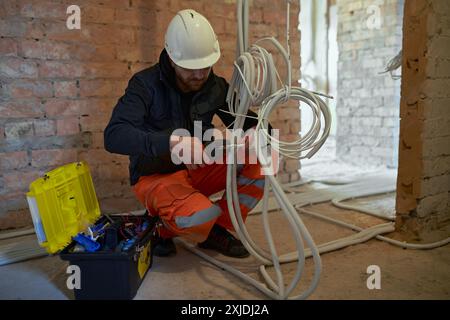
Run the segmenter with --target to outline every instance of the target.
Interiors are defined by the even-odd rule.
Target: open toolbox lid
[[[77,162],[68,164],[53,170],[47,173],[42,177],[34,181],[30,185],[30,190],[27,194],[27,198],[39,244],[52,254],[61,250],[65,247],[72,241],[72,237],[83,231],[96,222],[100,216],[100,209],[89,168],[86,162]]]

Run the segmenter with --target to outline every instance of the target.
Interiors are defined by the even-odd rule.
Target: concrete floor
[[[371,240],[365,243],[351,246],[341,250],[321,255],[323,269],[319,286],[309,299],[450,299],[450,245],[431,250],[407,250],[376,240]],[[262,293],[229,273],[219,269],[191,253],[178,244],[178,252],[176,256],[168,258],[154,258],[153,266],[147,274],[135,298],[142,299],[268,299]],[[73,299],[73,293],[66,288],[66,263],[57,256],[36,259],[0,267],[0,299]],[[366,228],[386,221],[352,211],[339,209],[327,202],[308,207],[310,210],[335,217]],[[352,231],[303,215],[301,216],[317,244],[352,235]],[[273,233],[277,235],[276,244],[281,254],[289,252],[295,248],[286,223],[279,212],[273,211],[270,215]],[[257,264],[253,258],[239,259],[227,258],[210,251],[205,252],[260,280],[257,270]],[[354,201],[387,211],[394,211],[395,194],[365,198]],[[265,247],[261,215],[250,215],[247,221],[248,228],[257,243]],[[369,275],[365,272],[370,265],[378,265],[381,270],[381,290],[369,290],[365,284]],[[295,292],[299,293],[306,288],[312,278],[313,266],[312,260],[308,258],[303,281]],[[296,263],[290,263],[281,266],[289,281],[295,271]],[[446,230],[438,236],[446,237],[450,233]],[[400,235],[392,234],[388,236],[400,239]],[[301,188],[316,188],[315,184]],[[29,239],[35,236],[27,236],[20,239]]]
[[[450,299],[450,246],[424,251],[402,249],[377,240],[372,240],[365,243],[322,255],[323,270],[319,286],[310,299]],[[153,266],[145,278],[137,294],[136,299],[267,299],[260,292],[228,273],[217,268],[178,246],[178,252],[176,256],[168,258],[154,258]],[[74,294],[65,287],[67,265],[58,256],[40,258],[0,267],[0,299],[72,299]],[[303,217],[305,223],[318,244],[351,234],[353,232],[307,217]],[[335,215],[362,226],[371,224],[378,219],[334,208],[328,204],[321,204],[309,208],[315,211]],[[283,235],[277,241],[282,254],[293,250],[291,238],[284,231],[286,226],[278,214],[272,213],[275,234]],[[212,252],[207,252],[220,260],[229,262],[238,269],[258,278],[255,261],[251,258],[241,260],[229,259]],[[381,290],[368,290],[366,286],[367,275],[366,270],[369,265],[378,265],[381,269]],[[261,240],[260,233],[262,229],[259,216],[250,216],[247,224],[256,240]],[[312,277],[313,264],[310,258],[307,262],[305,278],[297,292],[303,289]],[[283,269],[288,275],[292,275],[296,267],[296,263],[284,264]]]

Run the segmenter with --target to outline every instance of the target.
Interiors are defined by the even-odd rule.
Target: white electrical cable
[[[388,217],[384,214],[381,214],[377,212],[378,211],[372,209],[366,208],[356,205],[343,204],[342,202],[349,199],[353,199],[353,197],[339,197],[341,198],[336,198],[331,200],[331,203],[335,206],[342,209],[358,211],[366,214],[374,216],[379,218],[388,220],[393,221],[395,221],[395,217]],[[358,198],[363,197],[368,195],[362,195]],[[377,195],[375,194],[368,194],[371,195]]]
[[[282,156],[295,159],[310,158],[320,149],[329,135],[331,124],[331,115],[328,107],[320,97],[324,95],[297,87],[292,87],[291,71],[289,26],[290,0],[287,0],[287,23],[286,28],[287,52],[275,38],[262,38],[250,47],[248,43],[248,0],[237,0],[238,31],[235,67],[227,97],[229,112],[235,116],[234,129],[242,129],[249,106],[259,107],[257,132],[262,134],[262,140],[266,142]],[[235,269],[203,253],[184,241],[180,241],[186,248],[223,269],[228,271],[254,286],[269,297],[276,299],[305,299],[317,288],[321,270],[321,262],[319,253],[328,252],[366,241],[374,237],[381,239],[386,239],[395,244],[395,240],[380,236],[380,234],[395,231],[394,223],[388,223],[365,229],[326,217],[321,218],[355,230],[360,233],[317,246],[303,223],[296,210],[290,202],[276,178],[264,167],[266,176],[265,181],[262,216],[264,229],[270,252],[260,249],[250,236],[242,219],[237,190],[236,171],[236,151],[231,146],[228,160],[234,160],[233,164],[227,164],[227,203],[231,220],[238,236],[251,255],[261,263],[260,271],[267,285],[263,284]],[[289,100],[301,101],[312,110],[313,119],[311,127],[303,137],[293,142],[282,141],[270,136],[268,128],[268,118],[276,107]],[[288,222],[298,250],[286,255],[278,256],[270,228],[268,213],[268,198],[270,189]],[[303,272],[306,258],[312,256],[314,260],[314,276],[310,285],[301,295],[291,296],[292,292],[300,282]],[[287,68],[286,81],[282,82],[276,68],[271,53],[258,45],[265,41],[274,45],[284,58]],[[297,270],[289,286],[285,287],[280,264],[297,261]],[[264,154],[266,143],[261,143],[260,136],[256,135],[256,144],[259,163],[267,163]],[[275,267],[276,283],[272,280],[265,267]],[[230,146],[238,145],[235,137]],[[278,80],[282,83],[281,88],[276,85]],[[308,245],[304,248],[303,242]]]
[[[384,72],[380,72],[379,74],[383,74],[389,72],[392,78],[392,79],[396,80],[401,79],[401,76],[399,75],[394,75],[393,73],[394,71],[402,66],[402,50],[400,50],[398,54],[393,58],[389,61],[386,67]]]
[[[382,241],[404,248],[409,249],[414,249],[423,250],[434,249],[446,245],[450,243],[450,237],[433,243],[425,244],[418,244],[403,242],[390,238],[379,235],[378,234],[375,238]],[[304,208],[299,208],[299,211],[303,213],[335,224],[356,231],[363,231],[364,229],[360,227],[344,222],[340,220],[329,217],[309,210],[305,210]]]
[[[264,140],[281,155],[290,158],[301,159],[303,150],[307,152],[306,157],[310,157],[316,153],[325,141],[329,133],[331,125],[331,115],[327,106],[317,94],[298,87],[292,87],[290,52],[289,18],[290,14],[290,1],[287,1],[286,20],[287,52],[275,38],[264,38],[249,47],[248,42],[248,1],[238,0],[237,5],[238,27],[237,54],[234,71],[227,96],[229,112],[235,115],[234,130],[242,129],[246,115],[250,106],[260,107],[258,114],[258,123],[255,131],[262,136],[255,135],[258,158],[261,164],[268,162],[264,155],[267,148],[267,143],[262,143],[260,139]],[[262,166],[266,176],[266,181],[263,203],[263,222],[270,253],[260,248],[251,238],[242,219],[237,189],[236,172],[236,151],[231,147],[228,160],[235,160],[227,168],[227,185],[226,189],[227,201],[230,217],[237,235],[250,254],[262,264],[260,270],[269,288],[265,287],[262,291],[273,298],[282,299],[305,299],[314,291],[318,284],[321,271],[321,262],[318,249],[295,209],[290,202],[277,180],[267,167]],[[280,265],[282,261],[277,253],[271,232],[268,217],[267,201],[269,194],[269,188],[271,188],[279,206],[288,221],[297,246],[297,269],[294,276],[289,285],[285,287]],[[303,102],[312,109],[313,117],[313,124],[304,137],[293,142],[288,142],[277,139],[269,134],[268,121],[270,115],[276,107],[290,100]],[[309,287],[300,295],[290,296],[301,280],[305,264],[305,254],[304,241],[310,250],[314,260],[315,266],[313,279]],[[273,45],[280,52],[286,63],[287,73],[285,82],[278,88],[277,84],[280,78],[271,54],[264,48],[258,45],[263,42],[267,42]],[[264,268],[267,266],[274,266],[277,284],[270,277]],[[231,141],[232,146],[238,144],[234,136],[235,141]],[[256,286],[261,290],[260,285]]]

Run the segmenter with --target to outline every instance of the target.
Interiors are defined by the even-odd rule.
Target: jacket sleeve
[[[108,152],[126,155],[143,155],[151,157],[157,157],[170,152],[169,147],[169,142],[170,134],[166,132],[149,132],[143,129],[145,118],[152,104],[152,94],[137,77],[133,77],[129,82],[125,93],[118,101],[112,113],[111,119],[104,132],[104,147]]]

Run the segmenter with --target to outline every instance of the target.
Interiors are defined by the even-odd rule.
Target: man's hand
[[[194,170],[206,166],[205,161],[210,161],[206,154],[203,154],[203,145],[200,140],[196,137],[191,137],[171,135],[170,138],[170,149],[172,156],[178,158],[181,162],[185,164],[188,170]]]

